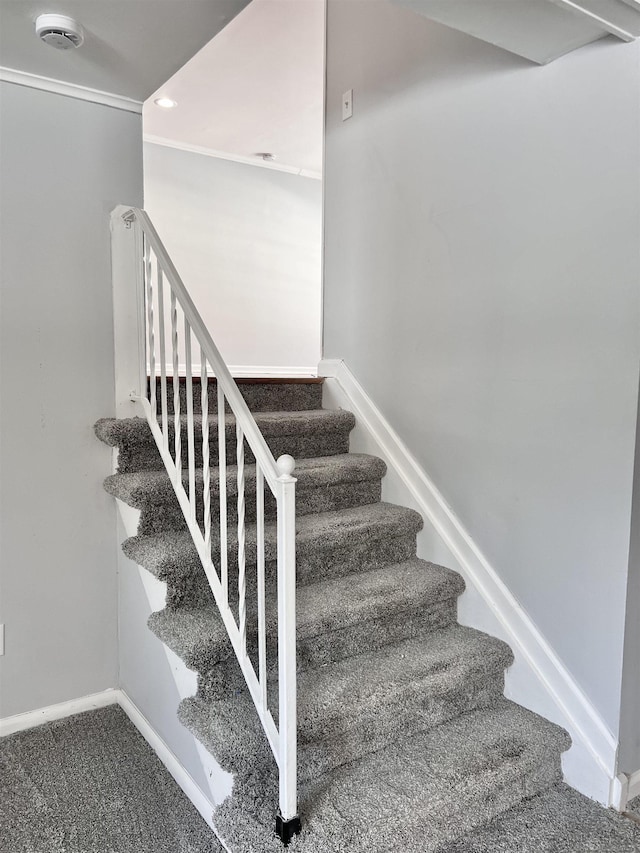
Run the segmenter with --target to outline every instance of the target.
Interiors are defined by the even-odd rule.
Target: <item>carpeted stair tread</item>
[[[190,669],[205,672],[217,663],[228,659],[234,654],[227,632],[214,604],[212,607],[182,607],[175,609],[165,609],[152,613],[147,622],[149,628],[159,639],[181,658]]]
[[[270,379],[272,380],[235,379],[237,386],[250,411],[288,411],[317,409],[322,407],[323,381],[306,381],[302,379]],[[192,381],[192,399],[195,412],[201,412],[201,388],[200,377],[194,377]],[[210,411],[217,411],[217,383],[215,378],[208,380],[208,403]],[[167,377],[167,401],[168,409],[172,414],[174,410],[174,394],[173,377]],[[180,396],[180,411],[186,411],[186,384],[185,377],[181,377],[179,382]],[[158,376],[156,383],[156,392],[158,411],[161,404],[161,381]]]
[[[261,432],[265,437],[285,435],[310,435],[327,432],[350,432],[355,425],[355,419],[352,413],[344,410],[319,409],[287,412],[254,412],[253,416]],[[117,446],[125,441],[138,443],[142,440],[152,439],[150,428],[145,418],[136,417],[123,419],[107,418],[98,420],[95,426],[95,431],[98,438],[111,446]],[[225,418],[226,432],[235,435],[236,420],[234,414],[228,414]],[[211,439],[217,433],[218,421],[217,414],[209,414],[208,420]],[[194,426],[201,431],[202,414],[194,413]],[[182,431],[186,428],[187,419],[186,415],[180,415]],[[174,419],[170,417],[168,426],[173,433]],[[162,425],[159,417],[158,424]]]
[[[382,502],[372,505],[304,516],[296,520],[296,545],[298,561],[298,580],[301,581],[301,558],[308,556],[317,561],[317,572],[309,570],[306,579],[319,579],[324,568],[323,553],[370,544],[375,549],[379,543],[389,537],[414,536],[422,529],[423,521],[417,511]],[[166,533],[133,536],[124,542],[123,549],[126,555],[162,580],[175,582],[203,571],[193,540],[188,532],[170,531]],[[277,528],[275,523],[265,523],[265,559],[272,562],[276,557]],[[248,524],[246,531],[247,562],[255,561],[256,524]],[[238,547],[233,529],[230,533],[229,549],[230,561]]]
[[[379,622],[393,612],[419,610],[435,603],[458,597],[464,590],[464,581],[459,574],[432,563],[417,558],[399,565],[390,565],[360,574],[356,583],[352,577],[330,579],[302,587],[297,593],[297,619],[298,635],[311,636],[329,631],[337,631],[365,617],[369,621]]]
[[[565,784],[558,784],[528,800],[448,847],[445,853],[638,853],[640,849],[640,826],[610,809],[602,808]]]
[[[456,625],[419,637],[409,639],[349,658],[318,669],[301,673],[298,679],[299,715],[305,723],[300,736],[301,742],[316,740],[323,737],[323,729],[331,721],[335,727],[347,716],[355,720],[367,715],[372,726],[376,725],[375,719],[389,693],[402,694],[402,702],[417,701],[421,707],[421,715],[428,716],[434,697],[446,695],[470,681],[495,677],[496,672],[502,673],[513,661],[513,653],[504,642],[471,628]]]
[[[331,779],[316,779],[303,795],[303,808],[309,833],[315,833],[313,850],[323,849],[317,842],[326,837],[326,850],[364,849],[369,853],[388,853],[389,849],[400,849],[417,853],[434,852],[445,845],[561,779],[560,754],[571,745],[566,732],[528,711],[503,699],[493,707],[469,713],[413,737],[402,739],[352,765],[337,770]],[[329,820],[328,810],[333,811],[333,821]]]
[[[309,779],[380,749],[397,739],[401,740],[467,712],[494,704],[502,694],[505,667],[513,661],[511,653],[506,644],[471,629],[456,626],[432,634],[388,646],[376,653],[360,654],[330,665],[301,673],[298,679],[298,735],[301,779]],[[189,714],[191,731],[215,754],[220,756],[220,724],[233,718],[239,740],[244,741],[237,695],[216,700],[201,696],[185,700],[183,710]],[[259,727],[252,708],[246,706],[244,724],[247,730]],[[272,699],[277,702],[275,688]]]
[[[306,669],[312,662],[325,663],[342,659],[442,628],[455,622],[458,596],[465,590],[462,576],[443,567],[415,558],[400,564],[392,564],[358,574],[357,581],[351,576],[332,578],[302,586],[297,593],[297,629],[300,666]]]
[[[301,458],[336,455],[348,452],[349,434],[355,423],[354,415],[347,411],[322,409],[290,412],[254,412],[253,416],[275,458],[286,453],[297,459]],[[126,419],[101,419],[94,426],[97,437],[109,445],[119,448],[118,469],[119,473],[164,468],[154,439],[146,419],[138,417]],[[226,461],[230,465],[236,461],[236,431],[235,416],[229,415],[225,417]],[[212,414],[208,416],[209,432],[210,462],[215,463],[218,455],[218,415]],[[194,453],[196,466],[202,466],[202,416],[194,413]],[[183,465],[187,468],[187,416],[180,416],[182,442],[181,451]],[[167,426],[169,447],[174,449],[175,421],[170,415]],[[245,440],[245,458],[247,463],[253,462],[253,454]]]
[[[558,727],[501,697],[489,707],[466,713],[434,727],[394,741],[380,749],[300,784],[300,805],[304,831],[290,846],[297,853],[350,853],[354,850],[378,853],[400,850],[410,853],[444,853],[453,842],[521,802],[547,789],[561,778],[560,755],[570,744],[567,734]],[[217,809],[214,817],[217,828],[234,853],[276,853],[281,849],[272,836],[272,803],[277,794],[277,777],[272,759],[267,770],[262,762],[254,775],[239,776],[236,793]],[[180,705],[179,718],[197,735],[198,721],[197,700],[187,700]],[[215,742],[234,726],[208,715],[216,729]],[[243,756],[238,751],[235,756],[241,763]],[[268,757],[266,746],[260,756]]]
[[[302,586],[297,593],[297,623],[298,661],[300,668],[307,668],[338,660],[450,625],[455,619],[457,598],[464,589],[464,582],[458,573],[416,558],[401,565],[393,565],[363,573],[354,585],[352,578],[339,578]],[[231,658],[232,650],[212,595],[209,604],[180,606],[153,613],[148,622],[150,629],[193,669],[204,673],[216,663]],[[267,624],[268,648],[275,653],[277,646],[277,607],[275,583],[268,589]],[[247,598],[249,635],[248,646],[254,652],[256,645],[255,631],[257,604],[254,590]]]
[[[297,479],[296,496],[308,490],[334,485],[380,480],[386,472],[386,465],[381,459],[367,454],[341,454],[333,456],[301,459],[297,462],[294,475]],[[138,509],[153,508],[168,502],[177,504],[177,499],[169,476],[165,469],[158,469],[114,474],[105,479],[104,488],[109,494]],[[226,471],[227,499],[237,497],[237,465],[228,465]],[[253,495],[256,490],[256,475],[255,466],[246,466],[245,471],[245,495]],[[210,468],[210,489],[212,497],[220,495],[220,469],[216,466]],[[197,470],[195,481],[198,489],[202,490],[203,474]],[[187,486],[189,474],[188,470],[182,472],[182,481]]]

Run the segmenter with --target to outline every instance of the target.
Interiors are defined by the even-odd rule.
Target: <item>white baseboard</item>
[[[420,511],[429,527],[432,543],[437,537],[439,550],[451,555],[456,564],[449,567],[459,570],[467,583],[466,596],[475,595],[474,605],[467,607],[467,624],[486,630],[493,629],[512,646],[516,661],[507,677],[507,696],[564,726],[572,736],[573,746],[562,759],[566,782],[604,805],[610,805],[615,776],[617,742],[610,730],[585,694],[532,621],[505,585],[434,484],[343,362],[339,360],[323,360],[317,374],[327,378],[325,394],[335,403],[353,411],[360,427],[365,430],[376,453],[383,458],[401,488],[393,494]]]
[[[186,796],[192,803],[205,821],[218,837],[217,831],[212,819],[215,805],[195,781],[177,757],[151,725],[145,716],[131,700],[124,691],[118,690],[118,703],[130,720],[154,751]]]
[[[317,367],[312,365],[293,365],[287,366],[275,365],[229,365],[229,371],[234,378],[255,378],[259,379],[278,378],[316,378],[318,374]],[[201,370],[201,363],[192,363],[192,376],[199,377]],[[186,364],[180,363],[178,367],[178,374],[182,377],[186,376]],[[173,364],[166,364],[166,376],[173,377]],[[161,365],[156,365],[155,373],[157,377],[161,377]]]
[[[111,688],[98,693],[89,695],[16,715],[0,719],[0,737],[23,731],[76,714],[105,707],[119,702],[119,690]]]
[[[613,781],[611,787],[610,805],[619,812],[624,812],[627,808],[630,802],[640,795],[640,770],[630,774],[620,773]]]
[[[639,770],[629,776],[628,793],[628,797],[627,802],[631,801],[640,795],[640,770]]]

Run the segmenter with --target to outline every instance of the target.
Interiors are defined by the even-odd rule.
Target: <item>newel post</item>
[[[146,368],[143,257],[143,238],[141,228],[131,207],[120,205],[113,210],[110,221],[115,371],[115,413],[118,418],[131,417],[141,412],[135,402],[146,394]]]
[[[301,827],[297,805],[297,735],[296,646],[296,592],[295,489],[296,479],[292,476],[295,466],[295,460],[289,455],[282,455],[277,461],[278,476],[277,514],[278,657],[279,673],[279,792],[280,808],[276,818],[276,832],[286,846]]]

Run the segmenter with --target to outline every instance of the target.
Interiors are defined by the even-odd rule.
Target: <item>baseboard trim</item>
[[[0,66],[0,81],[6,82],[102,105],[138,114],[142,114],[142,102],[123,96],[90,88],[80,85]]]
[[[627,803],[640,795],[640,769],[629,776],[628,795]]]
[[[215,806],[198,785],[181,763],[175,754],[151,725],[144,715],[123,690],[118,690],[118,703],[132,723],[151,747],[179,786],[209,826],[215,832],[212,817]]]
[[[624,813],[627,809],[630,802],[640,795],[640,770],[630,774],[620,773],[613,781],[611,786],[610,805],[619,812]]]
[[[318,371],[316,366],[299,365],[293,366],[253,365],[229,365],[229,371],[234,378],[318,378]],[[193,363],[191,372],[194,377],[199,377],[201,372],[201,363]],[[186,376],[186,365],[182,362],[178,367],[178,374],[181,378]],[[166,364],[166,373],[168,377],[173,376],[173,368],[172,364]],[[161,377],[161,366],[156,364],[156,376]]]
[[[23,713],[0,719],[0,737],[23,731],[79,713],[100,708],[119,703],[119,690],[111,688],[104,691]]]
[[[559,711],[559,715],[574,740],[580,739],[583,748],[591,757],[596,777],[590,784],[589,795],[602,801],[607,800],[615,774],[617,744],[613,735],[593,705],[523,609],[499,577],[461,522],[447,504],[440,492],[342,360],[322,360],[317,375],[335,380],[349,401],[351,409],[380,449],[381,454],[398,475],[422,512],[458,562],[467,582],[472,584],[501,624],[515,652],[524,658]]]

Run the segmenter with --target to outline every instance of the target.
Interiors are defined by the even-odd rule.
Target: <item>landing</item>
[[[120,708],[113,706],[44,725],[0,740],[0,852],[5,853],[220,853],[223,849],[209,828]]]

